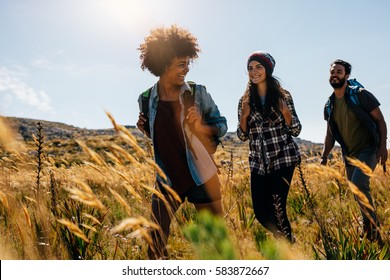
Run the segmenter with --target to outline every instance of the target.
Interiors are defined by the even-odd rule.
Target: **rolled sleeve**
[[[249,133],[244,133],[241,128],[239,124],[237,130],[237,135],[240,140],[245,141],[249,139]]]
[[[226,117],[222,116],[217,106],[211,96],[203,85],[197,85],[197,87],[200,87],[201,98],[200,102],[202,110],[204,115],[205,121],[207,124],[216,126],[217,128],[217,135],[216,135],[218,138],[223,136],[226,134],[228,129]]]
[[[289,131],[292,136],[297,137],[300,133],[302,129],[302,126],[296,112],[293,100],[291,94],[287,91],[285,91],[286,99],[286,103],[291,113],[292,117],[292,122],[290,128],[289,126]]]
[[[249,136],[248,130],[246,133],[242,130],[240,123],[241,116],[242,112],[242,96],[239,101],[238,108],[238,119],[237,132],[236,130],[237,135],[240,140],[244,141],[248,140]]]

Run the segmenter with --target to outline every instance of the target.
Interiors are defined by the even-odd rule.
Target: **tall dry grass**
[[[43,127],[40,151],[34,142],[17,141],[16,135],[2,122],[0,128],[0,259],[147,259],[147,246],[151,243],[150,230],[157,227],[150,219],[150,203],[152,193],[164,198],[153,186],[156,173],[165,176],[154,162],[150,142],[145,138],[116,123],[114,118],[107,112],[117,134],[113,136],[79,137],[75,140],[45,140]],[[303,161],[294,175],[288,200],[288,213],[297,242],[292,245],[276,240],[256,221],[253,212],[249,188],[248,150],[246,142],[240,145],[227,141],[215,154],[215,160],[220,167],[222,187],[223,219],[199,215],[191,204],[184,202],[175,215],[168,246],[171,259],[196,259],[200,258],[241,259],[390,259],[388,244],[383,247],[362,237],[359,205],[353,198],[360,193],[350,185],[344,176],[345,170],[340,154],[336,153],[328,166]],[[380,230],[385,241],[389,243],[390,220],[389,191],[389,175],[378,168],[370,174],[372,192],[381,226]],[[303,148],[304,154],[311,158],[318,152]],[[65,150],[55,152],[52,148],[54,142]],[[65,152],[67,148],[73,152],[69,155]],[[39,152],[41,163],[36,159]],[[37,174],[39,170],[39,185]]]

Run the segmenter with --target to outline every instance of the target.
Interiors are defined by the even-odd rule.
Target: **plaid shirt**
[[[249,140],[249,145],[250,149],[249,154],[250,171],[261,175],[265,175],[282,168],[294,165],[300,160],[300,153],[297,145],[292,138],[298,136],[302,127],[295,110],[293,100],[290,93],[284,90],[285,96],[285,101],[292,115],[292,123],[290,127],[287,127],[283,115],[272,108],[269,118],[265,119],[259,111],[251,112],[248,121],[248,131],[244,134],[238,122],[237,135],[243,141]],[[242,97],[238,106],[238,120],[240,120],[242,112]]]

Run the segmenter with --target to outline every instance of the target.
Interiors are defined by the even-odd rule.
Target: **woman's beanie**
[[[262,64],[265,69],[267,74],[272,75],[274,68],[276,63],[274,59],[269,53],[262,51],[256,51],[249,56],[247,63],[247,68],[249,67],[249,63],[252,61],[256,61]]]

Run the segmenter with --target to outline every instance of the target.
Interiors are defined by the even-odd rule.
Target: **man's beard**
[[[346,80],[344,76],[343,78],[339,79],[339,82],[332,82],[333,78],[331,78],[329,82],[330,82],[331,86],[335,89],[340,88],[344,85]]]

